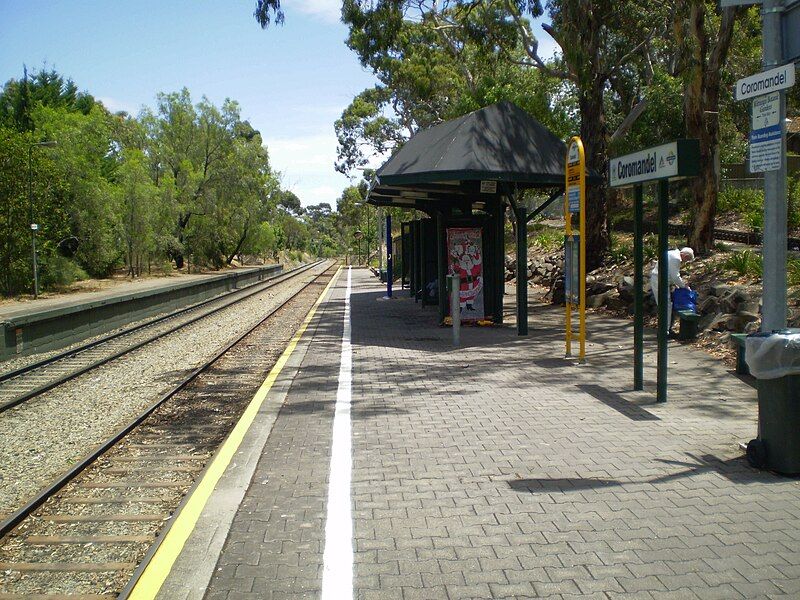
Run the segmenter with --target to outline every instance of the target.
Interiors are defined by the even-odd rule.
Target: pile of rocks
[[[759,286],[731,285],[714,283],[700,286],[696,289],[699,298],[697,310],[702,316],[698,323],[698,331],[708,330],[751,333],[758,330],[760,322],[760,290]],[[618,275],[611,282],[597,280],[590,274],[587,278],[587,306],[593,308],[606,307],[612,310],[625,310],[629,313],[633,313],[633,277]],[[647,277],[644,284],[644,313],[652,315],[657,314],[657,306],[651,291],[649,282]],[[561,298],[563,302],[563,285],[561,285]]]
[[[550,288],[555,281],[563,276],[563,255],[560,253],[539,257],[529,257],[527,263],[527,274],[529,285],[539,285]],[[516,279],[516,261],[511,255],[505,255],[505,280],[510,281]]]
[[[698,324],[699,331],[707,330],[750,333],[758,330],[760,323],[760,287],[752,285],[731,285],[715,282],[694,287],[699,297],[697,309],[702,316]],[[633,313],[634,289],[633,277],[625,274],[624,267],[614,266],[600,269],[587,275],[586,304],[589,308],[605,308],[617,312]],[[528,284],[541,286],[550,289],[546,295],[553,304],[564,304],[563,253],[557,253],[546,256],[529,257],[527,264]],[[657,315],[657,306],[650,289],[649,277],[644,277],[644,307],[646,315]],[[505,280],[510,281],[516,278],[516,260],[512,255],[505,255]]]

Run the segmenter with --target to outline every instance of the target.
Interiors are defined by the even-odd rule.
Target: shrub
[[[60,288],[65,287],[77,281],[88,279],[88,275],[81,267],[71,260],[58,255],[53,255],[43,258],[40,270],[40,284],[42,288]]]
[[[760,231],[763,227],[763,219],[764,191],[755,189],[743,189],[728,187],[720,191],[718,198],[718,213],[734,213],[739,215],[743,221],[749,225],[755,231]]]
[[[789,178],[787,183],[788,199],[788,227],[794,229],[800,227],[800,174],[797,174],[794,178]]]
[[[732,270],[740,275],[745,276],[759,277],[762,275],[763,265],[762,256],[750,250],[743,250],[731,254],[722,264],[724,268]]]
[[[555,252],[563,246],[564,240],[564,235],[562,232],[552,229],[544,229],[533,238],[531,245],[547,253]]]
[[[616,235],[612,233],[610,236],[610,245],[608,253],[612,262],[618,264],[629,260],[633,255],[633,244],[623,241]]]
[[[787,262],[787,282],[789,286],[800,286],[800,259],[793,258],[789,258]]]

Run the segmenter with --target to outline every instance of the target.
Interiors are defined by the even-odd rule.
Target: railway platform
[[[22,355],[59,349],[92,336],[99,335],[141,319],[180,308],[256,282],[281,272],[282,266],[276,264],[241,268],[222,273],[190,274],[175,278],[158,278],[120,283],[106,289],[41,299],[34,301],[9,301],[0,305],[0,362]]]
[[[669,402],[655,405],[655,341],[646,337],[645,391],[632,391],[632,323],[589,316],[586,365],[563,357],[563,314],[561,308],[531,304],[530,336],[518,337],[511,317],[503,327],[461,328],[461,347],[453,348],[450,329],[436,327],[436,307],[422,309],[398,289],[394,300],[383,300],[384,290],[366,270],[350,270],[344,269],[321,303],[303,335],[292,345],[271,374],[250,424],[233,434],[229,457],[207,471],[130,595],[135,598],[428,598],[749,598],[800,595],[800,482],[750,468],[737,444],[756,436],[756,391],[713,358],[677,343],[670,346]]]

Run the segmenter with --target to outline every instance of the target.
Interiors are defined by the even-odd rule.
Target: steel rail
[[[322,261],[311,263],[222,296],[218,296],[140,324],[46,359],[0,376],[0,383],[28,374],[35,370],[51,366],[60,361],[69,359],[102,345],[198,309],[212,302],[228,299],[239,292],[243,292],[240,296],[230,301],[146,339],[136,343],[70,372],[47,383],[32,389],[5,402],[0,401],[0,413],[54,388],[85,373],[157,340],[259,293],[319,265]]]
[[[148,407],[122,428],[69,469],[40,491],[24,505],[0,523],[0,538],[4,537],[35,511],[40,506],[59,491],[100,457],[120,441],[139,425],[156,410],[193,382],[197,377],[207,370],[222,357],[273,316],[306,289],[336,266],[334,265],[315,277],[301,288],[294,294],[272,310],[257,323],[213,355],[210,359],[194,370],[176,386]]]

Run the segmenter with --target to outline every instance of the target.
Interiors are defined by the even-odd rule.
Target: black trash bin
[[[757,440],[753,440],[748,446],[748,458],[756,466],[789,475],[800,474],[800,374],[795,374],[797,369],[792,367],[800,354],[800,346],[793,341],[782,344],[777,343],[782,340],[790,340],[800,334],[800,329],[777,330],[771,334],[759,334],[757,343],[772,341],[773,345],[772,351],[766,358],[762,355],[760,364],[752,364],[748,356],[747,361],[758,381],[759,432]],[[766,378],[765,375],[774,375],[774,370],[789,373],[782,376]],[[781,339],[766,340],[777,337]],[[753,348],[749,345],[748,352]]]

